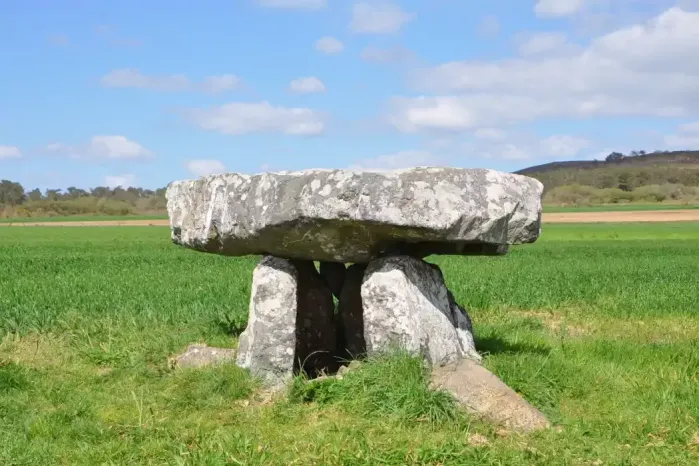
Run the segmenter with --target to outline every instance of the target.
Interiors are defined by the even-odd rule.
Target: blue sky
[[[0,4],[0,87],[0,178],[20,181],[27,189],[132,185],[156,188],[175,180],[223,171],[252,172],[312,168],[345,168],[387,169],[419,165],[483,167],[509,171],[554,160],[603,158],[610,151],[699,149],[699,0],[497,0],[486,2],[451,0],[285,0],[173,1],[3,0]]]

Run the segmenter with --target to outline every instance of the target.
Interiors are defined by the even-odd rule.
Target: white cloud
[[[499,129],[495,128],[479,128],[474,132],[474,136],[478,139],[487,140],[503,140],[506,136],[505,132]]]
[[[415,58],[415,55],[407,48],[400,46],[394,46],[387,48],[381,48],[374,46],[366,46],[360,53],[360,58],[365,61],[375,63],[380,63],[384,64],[391,63],[403,63],[411,60]]]
[[[323,133],[325,126],[325,119],[323,113],[307,108],[292,108],[280,106],[274,106],[266,101],[256,103],[230,103],[207,109],[194,109],[187,112],[190,120],[203,129],[231,135],[239,135],[253,133],[280,133],[290,135],[317,135]]]
[[[377,171],[390,170],[422,166],[441,166],[445,163],[438,157],[427,151],[403,151],[398,153],[382,155],[375,158],[370,158],[361,160],[355,164],[350,166],[351,169],[370,171]]]
[[[352,19],[350,23],[350,29],[352,32],[365,34],[393,34],[398,32],[402,26],[413,20],[416,14],[404,12],[398,5],[388,2],[380,1],[375,3],[362,2],[356,3],[353,7]]]
[[[578,13],[583,9],[585,1],[583,0],[538,0],[534,8],[536,15],[542,17],[560,17],[569,16]]]
[[[542,152],[546,155],[558,158],[568,158],[576,156],[578,154],[584,149],[588,148],[592,144],[586,139],[568,135],[553,135],[541,140],[540,145]]]
[[[19,148],[15,146],[0,145],[0,159],[8,159],[21,158],[22,154]]]
[[[516,161],[539,159],[552,159],[563,160],[578,159],[586,154],[594,146],[592,142],[584,138],[578,136],[559,134],[542,138],[530,132],[516,131],[509,133],[493,128],[480,128],[471,133],[439,138],[433,141],[430,148],[441,154],[451,154],[450,159],[455,161],[461,159],[466,155],[469,159],[473,158],[494,159]]]
[[[679,130],[682,132],[692,133],[696,133],[699,134],[699,121],[695,121],[697,122],[686,123],[679,126]]]
[[[136,175],[130,174],[126,174],[124,175],[106,176],[104,180],[104,185],[108,187],[113,189],[117,187],[126,188],[131,187],[136,185],[137,179]]]
[[[575,45],[569,42],[565,33],[559,32],[539,32],[522,38],[518,50],[521,56],[549,55],[547,56],[563,53],[572,53],[579,50]]]
[[[264,7],[284,9],[298,9],[315,10],[325,8],[327,5],[327,0],[256,0],[259,5]]]
[[[208,76],[201,82],[193,82],[183,74],[163,75],[144,75],[138,69],[114,69],[101,78],[101,84],[107,87],[122,88],[137,88],[154,90],[166,92],[184,91],[188,90],[210,92],[215,93],[238,88],[242,82],[240,78],[233,74],[229,74],[214,76]]]
[[[206,77],[201,84],[201,87],[208,92],[216,93],[239,88],[243,81],[238,76],[231,74],[225,74],[227,75],[212,76]]]
[[[670,148],[677,149],[699,150],[699,121],[688,123],[679,125],[676,133],[665,136],[664,139],[665,145]]]
[[[320,52],[330,55],[336,55],[341,53],[344,49],[344,44],[339,40],[333,37],[328,36],[324,36],[317,40],[315,44],[315,49]]]
[[[310,93],[321,93],[326,92],[326,87],[322,81],[316,77],[304,77],[292,80],[289,85],[290,92],[307,94]]]
[[[121,135],[96,135],[88,143],[80,145],[74,146],[61,143],[51,143],[46,146],[46,150],[49,152],[70,156],[74,158],[114,159],[131,160],[139,160],[151,158],[155,154],[138,143],[127,138]]]
[[[476,29],[477,34],[482,37],[487,38],[492,38],[498,36],[501,30],[501,26],[498,18],[494,15],[487,15],[482,17]]]
[[[218,160],[210,159],[197,159],[188,161],[185,164],[186,169],[192,174],[196,176],[205,176],[227,172],[224,164]]]
[[[588,46],[576,53],[561,57],[452,62],[419,71],[412,78],[412,84],[419,89],[437,92],[441,95],[412,98],[394,98],[388,120],[400,130],[407,132],[441,129],[460,131],[486,126],[495,126],[544,118],[570,118],[638,115],[663,117],[688,115],[699,111],[699,31],[699,14],[672,8],[648,22],[619,30],[592,40]]]

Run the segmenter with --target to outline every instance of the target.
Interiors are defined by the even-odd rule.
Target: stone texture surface
[[[335,356],[337,343],[334,313],[334,305],[332,293],[325,281],[319,274],[312,261],[304,261],[296,260],[292,262],[297,271],[297,301],[296,334],[295,369],[301,368],[307,373],[312,376],[318,375],[322,370],[335,371],[339,365]]]
[[[354,264],[347,269],[343,288],[339,299],[338,308],[338,320],[340,324],[338,330],[338,334],[340,341],[338,343],[338,354],[340,358],[349,359],[363,356],[366,352],[366,344],[364,334],[364,322],[361,291],[362,283],[366,269],[366,265],[362,264]]]
[[[265,384],[272,387],[282,385],[293,375],[296,347],[296,333],[298,273],[294,265],[289,260],[265,256],[254,270],[247,328],[240,336],[238,349],[237,364],[241,367],[249,369],[252,374],[262,379]]]
[[[492,422],[501,424],[510,429],[524,432],[548,428],[551,424],[542,413],[511,389],[495,375],[480,365],[469,359],[463,359],[443,366],[434,368],[432,374],[432,383],[434,388],[442,389],[452,393],[459,403],[463,405],[466,409]]]
[[[421,356],[432,365],[438,366],[453,362],[465,357],[481,360],[475,349],[469,326],[470,322],[462,309],[455,305],[446,286],[441,272],[437,266],[409,256],[393,256],[372,261],[367,267],[361,288],[361,298],[363,309],[364,336],[368,353],[387,350],[393,346],[398,346]]]
[[[528,177],[483,169],[413,168],[398,171],[372,172],[345,170],[315,170],[247,175],[233,173],[211,176],[195,180],[172,182],[167,189],[167,203],[173,241],[183,246],[207,252],[229,255],[267,254],[279,257],[332,262],[365,263],[386,251],[423,257],[429,254],[501,254],[507,252],[507,245],[534,242],[540,233],[542,183]]]
[[[174,368],[196,368],[236,361],[236,349],[211,347],[205,344],[193,344],[188,346],[185,352],[170,359],[170,365]]]

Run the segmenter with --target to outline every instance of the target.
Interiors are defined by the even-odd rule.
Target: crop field
[[[317,465],[699,465],[699,223],[676,223],[545,225],[539,242],[515,248],[505,257],[450,257],[430,258],[441,266],[457,300],[471,311],[478,346],[486,366],[547,415],[557,428],[530,435],[510,433],[460,412],[447,394],[429,390],[426,373],[419,362],[399,353],[375,358],[341,379],[310,385],[296,379],[287,397],[272,400],[244,371],[230,364],[201,370],[171,370],[167,359],[195,341],[232,348],[245,325],[254,258],[226,258],[185,250],[170,243],[168,227],[0,228],[0,465],[68,464]]]
[[[689,204],[655,203],[644,204],[640,203],[626,203],[622,204],[612,204],[588,206],[561,206],[543,205],[543,213],[563,213],[586,212],[624,212],[628,211],[637,212],[649,211],[672,210],[684,210],[699,209],[699,205]]]

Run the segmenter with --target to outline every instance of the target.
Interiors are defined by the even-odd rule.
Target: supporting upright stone
[[[264,384],[273,387],[281,385],[293,375],[296,346],[296,336],[298,272],[290,261],[266,255],[256,267],[253,273],[252,289],[249,307],[249,318],[247,328],[239,337],[237,364],[241,367],[249,369],[252,374],[262,379]]]
[[[475,348],[465,311],[457,306],[450,294],[438,267],[410,256],[392,256],[373,261],[368,265],[361,288],[364,334],[368,353],[386,350],[395,345],[422,356],[432,366],[441,366],[465,357],[480,360]]]
[[[267,386],[276,387],[283,385],[294,373],[302,369],[314,375],[323,369],[333,370],[335,365],[336,336],[331,292],[310,261],[292,261],[266,255],[253,272],[252,292],[250,301],[248,326],[240,336],[237,360],[237,365],[249,369],[253,375],[260,377]]]

